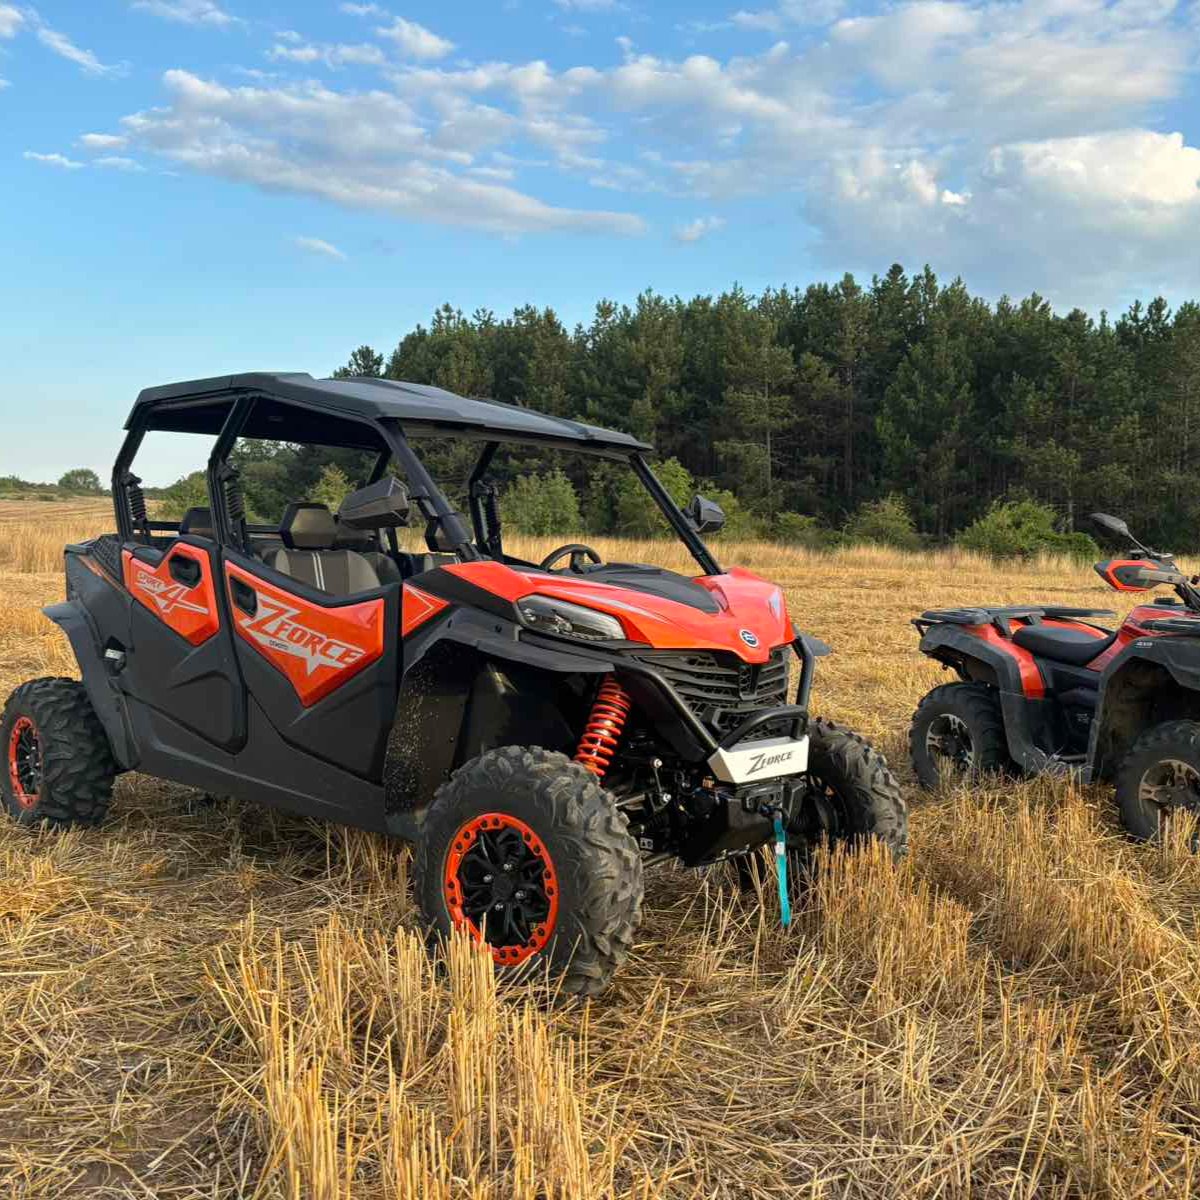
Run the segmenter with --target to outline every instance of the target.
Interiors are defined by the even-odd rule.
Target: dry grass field
[[[871,854],[829,862],[790,932],[780,930],[774,896],[739,897],[724,870],[650,873],[646,919],[633,956],[605,997],[587,1006],[551,1006],[536,985],[497,984],[488,961],[463,944],[435,964],[422,948],[406,883],[407,855],[384,840],[289,819],[242,804],[201,805],[187,790],[127,775],[103,830],[60,835],[0,825],[0,1195],[15,1197],[285,1198],[289,1200],[660,1197],[851,1198],[1186,1197],[1200,1194],[1200,864],[1181,838],[1162,848],[1135,846],[1120,836],[1107,792],[1046,781],[918,797],[905,762],[902,736],[917,698],[942,675],[918,655],[909,618],[924,607],[974,601],[1108,605],[1115,599],[1087,569],[1060,563],[1001,569],[971,558],[861,550],[824,558],[751,544],[718,552],[778,579],[800,624],[837,647],[821,664],[814,707],[877,738],[902,777],[912,808],[911,856],[899,869]],[[61,594],[60,544],[111,524],[102,507],[0,504],[0,692],[29,676],[73,670],[64,642],[36,609]]]

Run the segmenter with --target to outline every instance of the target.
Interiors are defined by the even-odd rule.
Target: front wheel
[[[974,682],[955,682],[934,687],[920,702],[913,716],[909,738],[910,757],[919,782],[926,790],[934,790],[954,774],[971,778],[1002,771],[1012,766],[1008,751],[1003,718],[996,690],[987,684]]]
[[[1183,812],[1200,819],[1200,722],[1181,720],[1158,725],[1144,732],[1133,744],[1118,769],[1116,779],[1116,797],[1123,824],[1129,833],[1140,840],[1151,840],[1158,837],[1163,824],[1173,814]]]
[[[414,885],[420,908],[436,932],[445,936],[455,926],[488,945],[498,967],[515,967],[534,959],[548,961],[568,994],[597,995],[627,955],[641,916],[643,881],[641,855],[625,818],[592,774],[563,755],[539,748],[501,747],[468,762],[435,794],[415,854]]]
[[[857,844],[873,839],[881,841],[897,859],[907,853],[908,831],[907,809],[898,784],[883,755],[860,735],[833,722],[818,718],[811,723],[808,773],[810,788],[787,830],[793,863],[802,870],[815,846],[839,843]]]

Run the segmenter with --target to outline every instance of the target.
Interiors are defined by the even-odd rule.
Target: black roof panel
[[[136,417],[149,415],[149,428],[218,434],[228,405],[237,394],[258,393],[283,404],[302,407],[308,419],[296,422],[309,431],[320,424],[319,413],[369,420],[394,419],[411,432],[437,432],[486,440],[573,443],[584,449],[630,453],[652,449],[648,445],[626,434],[495,401],[465,398],[433,386],[363,377],[344,379],[315,379],[306,373],[247,373],[147,388],[140,393],[126,427],[132,425]],[[271,431],[246,430],[247,436],[265,436],[289,440],[287,431],[276,424]]]

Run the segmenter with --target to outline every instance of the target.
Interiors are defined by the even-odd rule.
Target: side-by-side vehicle
[[[466,928],[506,967],[547,959],[568,992],[597,993],[629,950],[641,915],[644,865],[671,858],[695,866],[747,855],[775,837],[799,863],[817,842],[877,837],[901,854],[907,841],[905,804],[882,756],[856,734],[808,714],[815,660],[824,647],[794,627],[781,588],[743,569],[721,567],[700,535],[721,525],[720,509],[699,497],[683,512],[651,472],[648,447],[629,435],[424,386],[372,379],[319,380],[303,374],[248,374],[149,388],[136,400],[112,477],[117,531],[66,548],[67,599],[45,611],[70,637],[82,680],[38,679],[15,690],[0,721],[4,804],[19,821],[96,824],[106,815],[114,774],[126,770],[391,835],[415,843],[415,889],[422,912],[437,931]],[[651,565],[606,561],[594,547],[572,541],[533,563],[506,552],[498,492],[505,454],[574,453],[632,473],[699,567],[694,577]],[[362,452],[367,469],[337,513],[297,495],[276,524],[256,521],[247,506],[235,448],[249,439]],[[153,430],[215,438],[207,464],[208,501],[175,523],[153,519],[132,465],[145,435]],[[429,437],[471,455],[460,512],[427,468]],[[423,530],[423,545],[406,549],[412,525]]]

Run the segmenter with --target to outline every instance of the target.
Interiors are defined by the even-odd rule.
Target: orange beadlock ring
[[[28,716],[20,716],[15,722],[10,732],[7,759],[10,782],[14,797],[19,807],[28,810],[35,807],[40,797],[40,790],[31,792],[27,791],[21,777],[21,767],[19,761],[20,745],[23,735],[28,733],[33,743],[34,750],[40,755],[36,725]]]
[[[548,944],[556,924],[559,890],[557,878],[552,859],[543,841],[528,824],[507,813],[490,812],[477,816],[463,825],[452,840],[446,859],[443,881],[450,917],[455,926],[468,932],[474,940],[481,943],[485,941],[484,931],[464,912],[464,896],[460,873],[464,859],[476,844],[481,833],[508,828],[517,833],[526,848],[540,863],[542,871],[541,887],[548,905],[547,915],[533,927],[529,939],[521,944],[490,945],[493,960],[500,966],[516,966],[541,951]]]

